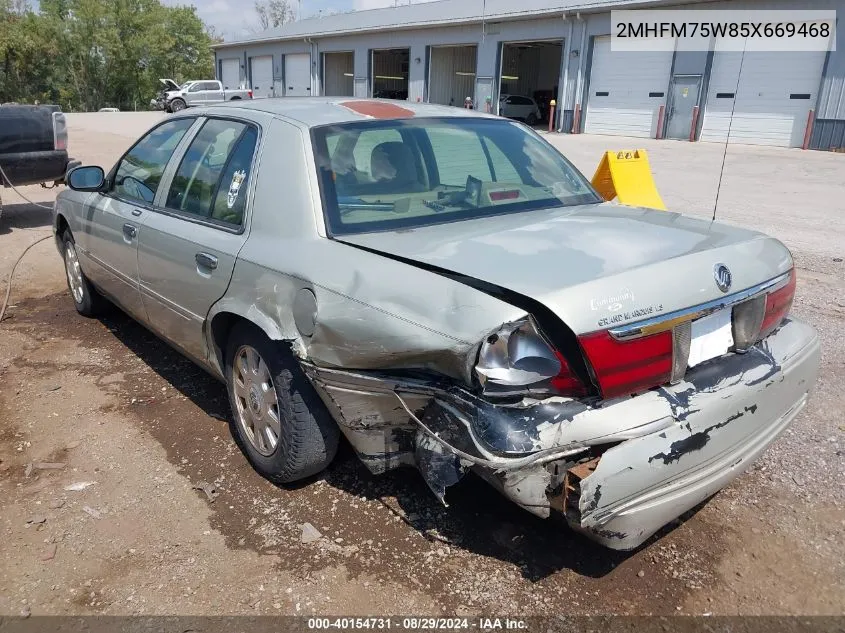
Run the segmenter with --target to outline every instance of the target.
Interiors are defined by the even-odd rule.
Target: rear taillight
[[[559,394],[570,397],[578,397],[587,395],[587,389],[583,383],[572,370],[564,356],[556,350],[554,352],[560,363],[561,368],[558,374],[550,380],[550,384]]]
[[[793,268],[785,285],[776,290],[769,292],[766,298],[765,310],[764,314],[759,338],[763,338],[769,335],[772,331],[778,327],[789,312],[792,306],[794,298],[796,286],[796,276],[794,268]]]
[[[52,114],[54,141],[54,149],[58,151],[67,150],[68,139],[66,121],[62,112],[53,112]]]
[[[617,339],[608,331],[599,331],[579,336],[579,341],[593,370],[593,374],[604,399],[633,394],[667,383],[680,381],[687,370],[690,352],[692,320],[675,320],[674,327],[668,322],[664,331],[632,339]],[[734,349],[741,352],[770,334],[780,325],[791,309],[795,293],[796,276],[793,268],[784,284],[765,295],[759,295],[731,307],[733,331]]]
[[[603,397],[610,398],[636,393],[670,381],[673,369],[673,332],[670,330],[660,333],[625,341],[615,339],[608,331],[600,331],[580,336],[579,340],[589,360]]]
[[[586,387],[573,371],[565,357],[552,346],[540,332],[532,317],[526,317],[517,321],[504,324],[496,331],[487,336],[481,343],[475,373],[484,395],[506,397],[528,394],[559,395],[573,397],[587,395]]]
[[[253,97],[253,92],[252,90],[248,90],[248,96],[251,100]]]

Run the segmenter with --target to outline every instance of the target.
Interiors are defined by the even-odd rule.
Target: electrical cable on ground
[[[11,293],[13,276],[18,265],[29,250],[36,245],[52,237],[51,233],[28,245],[14,263],[8,277],[7,286],[4,300],[0,309],[0,324],[4,319]],[[27,202],[35,206],[52,211],[52,207],[34,202],[18,190],[7,176],[0,165],[0,185],[5,181],[12,189],[16,193]],[[2,215],[2,202],[0,202],[0,215]]]
[[[3,321],[6,311],[11,293],[13,276],[18,265],[29,250],[36,245],[48,239],[52,238],[52,235],[47,235],[37,240],[26,247],[14,264],[11,270],[8,278],[6,292],[2,307],[0,310],[0,324]]]

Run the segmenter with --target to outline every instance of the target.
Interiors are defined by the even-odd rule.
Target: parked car
[[[540,112],[540,121],[547,121],[550,113],[550,102],[555,99],[558,92],[558,87],[556,86],[551,90],[538,90],[533,92],[532,97],[537,104]]]
[[[107,297],[226,384],[231,405],[231,434],[256,470],[274,482],[290,482],[318,473],[332,461],[342,433],[368,468],[377,474],[399,466],[416,466],[437,498],[472,470],[520,506],[540,517],[558,517],[613,549],[635,548],[670,520],[699,504],[747,469],[804,407],[819,367],[819,340],[813,328],[790,315],[796,280],[792,258],[783,243],[759,233],[672,213],[606,203],[563,155],[527,127],[496,116],[443,106],[364,100],[315,98],[270,100],[187,111],[154,126],[107,172],[93,165],[73,170],[55,205],[54,230],[77,312],[96,315]]]
[[[533,98],[516,95],[502,94],[500,98],[499,114],[504,117],[521,120],[530,125],[536,125],[541,119],[541,112],[539,107]]]
[[[177,112],[189,107],[212,105],[229,101],[235,101],[254,98],[252,90],[224,88],[220,81],[212,80],[188,81],[180,86],[171,79],[160,79],[163,88],[156,98],[151,101],[151,106],[155,109],[171,112]]]
[[[0,177],[0,183],[7,187],[11,185],[18,186],[36,184],[57,184],[63,182],[67,169],[82,164],[68,156],[68,137],[65,115],[54,105],[4,105],[0,106],[0,165],[7,178]]]
[[[98,110],[98,112],[110,112],[108,113],[120,112],[119,108],[113,107],[103,107]]]

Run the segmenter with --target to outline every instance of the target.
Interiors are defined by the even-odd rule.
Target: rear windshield
[[[586,179],[564,158],[545,141],[522,125],[502,119],[468,118],[461,117],[358,122],[314,128],[312,132],[327,224],[332,235],[414,228],[432,224],[555,207],[595,203],[601,201]]]

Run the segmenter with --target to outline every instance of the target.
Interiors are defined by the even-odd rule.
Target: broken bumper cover
[[[446,489],[472,469],[517,504],[543,518],[560,511],[573,528],[614,549],[633,549],[670,521],[715,493],[748,467],[803,408],[817,372],[820,346],[813,328],[792,319],[764,341],[744,354],[732,354],[690,370],[682,383],[630,397],[590,405],[563,397],[508,405],[492,404],[457,386],[415,376],[394,376],[303,366],[361,460],[376,474],[404,464],[417,467],[434,493],[443,501]],[[569,486],[568,473],[590,459],[591,469],[580,468],[576,488]]]
[[[817,335],[809,325],[793,320],[744,355],[735,354],[704,365],[688,373],[686,382],[661,390],[673,408],[674,424],[662,431],[626,441],[606,451],[591,474],[580,482],[580,521],[573,526],[607,546],[616,549],[633,549],[667,523],[707,499],[747,469],[778,436],[804,407],[818,371],[820,348]]]

